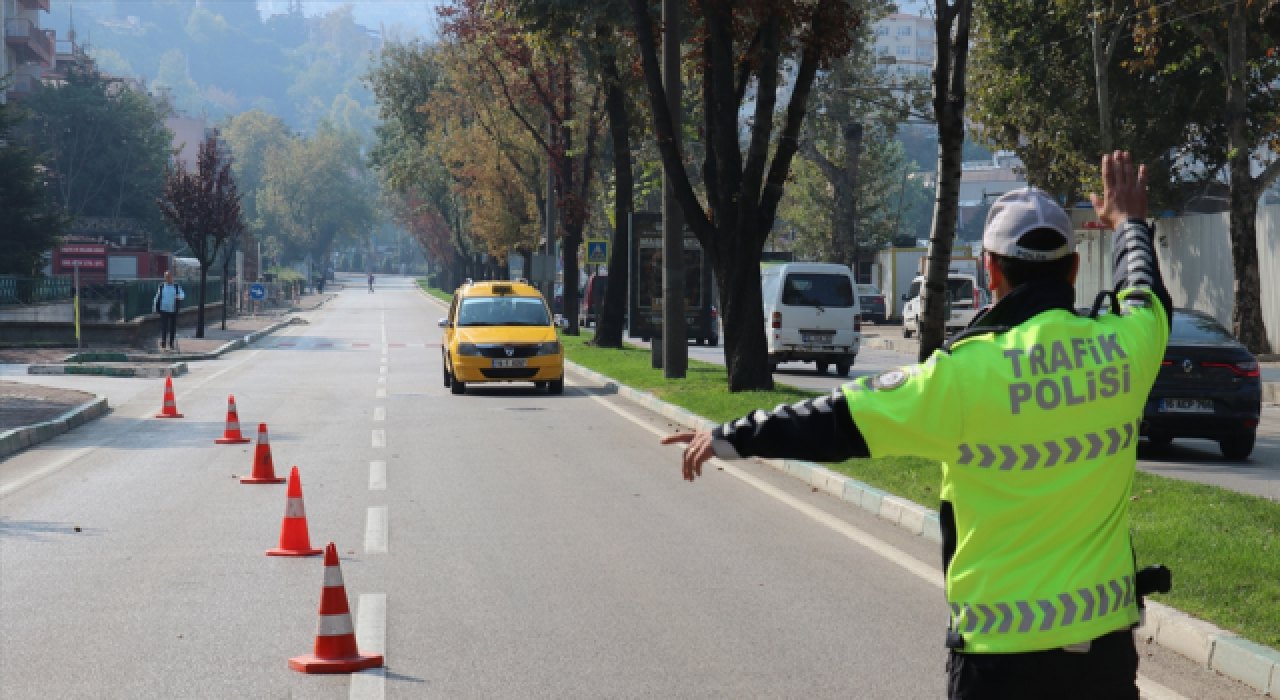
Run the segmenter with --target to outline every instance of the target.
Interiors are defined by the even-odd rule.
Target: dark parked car
[[[1223,455],[1231,460],[1245,460],[1252,452],[1261,409],[1261,382],[1259,365],[1255,357],[1212,317],[1201,312],[1187,309],[1175,309],[1171,333],[1160,372],[1146,404],[1141,431],[1155,447],[1168,446],[1175,438],[1204,438],[1218,441]]]
[[[875,285],[867,284],[858,284],[857,289],[862,320],[869,321],[879,324],[886,323],[886,308],[885,297]]]

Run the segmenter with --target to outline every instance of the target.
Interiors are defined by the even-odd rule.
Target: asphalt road
[[[760,465],[740,462],[691,486],[678,479],[677,451],[655,443],[668,423],[592,386],[573,386],[557,398],[521,386],[481,388],[453,397],[441,385],[436,308],[404,279],[382,276],[373,295],[354,284],[301,325],[193,370],[175,382],[182,420],[157,420],[162,380],[120,380],[110,415],[0,463],[0,694],[7,698],[455,698],[690,697],[936,698],[944,696],[943,606],[935,546]],[[277,559],[262,553],[277,543],[285,486],[243,486],[234,476],[249,472],[252,445],[218,446],[228,393],[235,395],[245,430],[267,421],[278,474],[299,466],[313,544],[336,541],[359,638],[388,659],[386,670],[351,676],[308,676],[287,670],[286,659],[311,651],[322,575],[320,559]],[[1144,680],[1194,698],[1251,697],[1248,690],[1154,647],[1144,658]],[[872,550],[831,523],[848,525],[880,544]]]

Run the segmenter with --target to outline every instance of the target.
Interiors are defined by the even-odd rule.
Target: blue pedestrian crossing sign
[[[249,291],[249,296],[253,299],[260,300],[266,297],[266,290],[265,286],[259,283],[250,284]]]
[[[608,264],[608,241],[602,240],[588,240],[586,243],[587,249],[586,258],[586,262],[590,264]]]

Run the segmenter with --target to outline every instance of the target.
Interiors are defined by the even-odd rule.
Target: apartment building
[[[45,69],[53,67],[56,56],[54,31],[40,28],[40,12],[49,13],[51,0],[0,0],[0,20],[4,28],[4,45],[0,55],[0,77],[11,74],[8,88],[0,91],[0,101],[23,98],[40,88],[42,74]]]
[[[935,60],[936,50],[936,32],[933,20],[926,16],[894,13],[876,22],[873,28],[875,37],[875,50],[878,60],[889,75],[902,78],[913,77],[928,79]]]

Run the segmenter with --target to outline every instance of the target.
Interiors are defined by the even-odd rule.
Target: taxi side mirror
[[[559,327],[563,329],[569,328],[570,324],[569,320],[566,318],[561,318],[558,322]]]
[[[442,318],[438,320],[438,327],[444,328],[448,327],[449,323],[447,318]]]

